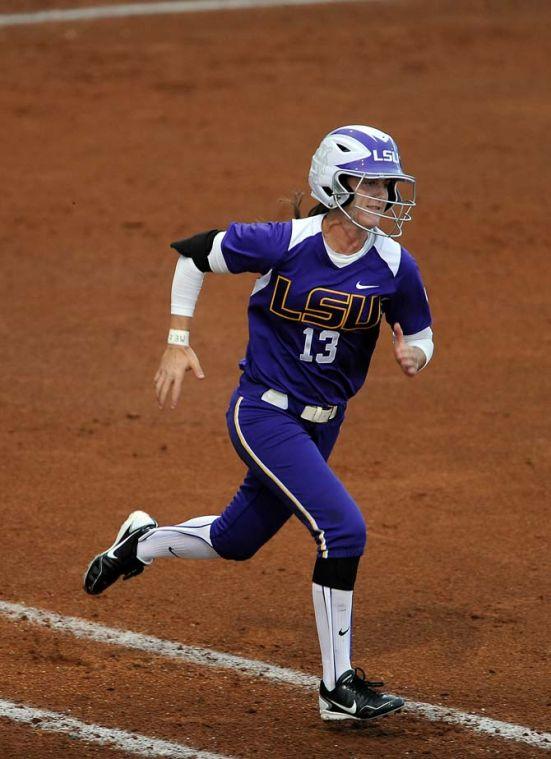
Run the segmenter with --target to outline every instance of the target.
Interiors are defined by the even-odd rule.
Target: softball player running
[[[395,358],[402,371],[411,378],[429,362],[433,349],[430,312],[420,274],[412,256],[396,241],[415,204],[415,178],[403,172],[397,145],[389,135],[371,127],[355,125],[335,129],[324,138],[313,157],[309,177],[312,195],[318,203],[307,217],[281,223],[232,224],[224,231],[212,230],[172,244],[179,255],[172,288],[172,315],[168,343],[154,381],[160,406],[178,404],[184,372],[191,370],[198,379],[205,376],[190,343],[190,323],[205,273],[259,273],[249,301],[249,341],[239,384],[231,399],[226,418],[232,443],[248,469],[244,482],[220,516],[200,516],[175,526],[160,527],[146,512],[134,511],[121,527],[113,545],[91,560],[83,584],[89,594],[100,594],[120,577],[132,578],[158,557],[246,560],[254,555],[294,513],[311,533],[318,547],[313,573],[313,600],[323,671],[319,694],[320,716],[326,720],[369,720],[400,710],[404,700],[381,692],[382,683],[367,682],[363,670],[351,666],[352,597],[358,566],[366,541],[366,528],[360,509],[327,463],[339,433],[348,399],[358,392],[365,380],[383,316],[393,329]]]

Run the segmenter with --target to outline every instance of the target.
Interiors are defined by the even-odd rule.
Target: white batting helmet
[[[411,220],[411,211],[415,204],[415,178],[405,173],[402,168],[397,144],[391,136],[373,127],[360,125],[349,125],[334,130],[324,137],[313,157],[309,174],[309,181],[312,196],[329,209],[340,208],[351,221],[363,229],[368,229],[354,220],[344,208],[353,198],[355,194],[343,183],[342,178],[348,175],[359,177],[362,181],[366,179],[389,179],[389,196],[385,214],[381,214],[382,218],[391,220],[394,224],[394,232],[388,236],[399,237],[402,233],[402,226],[404,222]],[[411,188],[411,199],[403,200],[397,187],[399,181],[407,183]],[[360,183],[355,192],[360,189]]]

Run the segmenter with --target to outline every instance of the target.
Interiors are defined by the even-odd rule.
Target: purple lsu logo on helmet
[[[374,128],[365,126],[359,127],[350,126],[337,129],[330,133],[334,137],[340,135],[351,138],[362,146],[362,158],[337,164],[338,168],[345,171],[379,175],[383,174],[389,176],[403,176],[404,174],[401,164],[397,145],[390,135]],[[347,145],[342,144],[341,149],[345,155]],[[348,150],[352,153],[356,152],[350,146]]]

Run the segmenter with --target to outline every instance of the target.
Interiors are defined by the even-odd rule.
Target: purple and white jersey
[[[280,223],[234,223],[214,241],[231,273],[254,272],[261,274],[254,287],[248,307],[249,337],[246,358],[242,364],[246,377],[252,381],[288,394],[307,405],[332,405],[343,404],[363,386],[376,343],[383,313],[390,325],[399,322],[405,335],[416,334],[431,325],[431,316],[423,284],[414,258],[396,242],[388,237],[376,236],[373,246],[361,257],[345,266],[338,267],[328,255],[321,228],[323,215]]]

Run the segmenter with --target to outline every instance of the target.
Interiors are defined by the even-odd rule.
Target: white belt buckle
[[[306,406],[301,413],[301,418],[316,423],[325,423],[332,419],[336,416],[337,410],[336,406],[326,409],[319,406]]]
[[[321,407],[317,406],[319,407],[314,407],[313,421],[317,423],[325,423],[328,419],[328,415],[327,417],[328,412]]]

